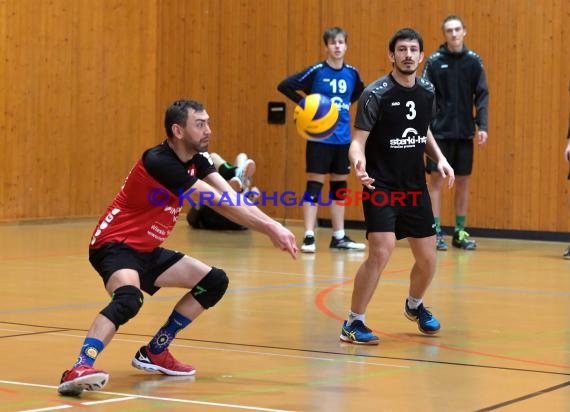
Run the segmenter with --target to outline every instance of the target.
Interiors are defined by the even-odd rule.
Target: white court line
[[[213,402],[198,401],[174,398],[159,397],[144,395],[137,395],[121,393],[101,391],[97,391],[97,393],[123,397],[119,400],[134,399],[139,399],[154,400],[170,402],[209,406],[223,407],[227,408],[249,410],[267,412],[294,412],[287,410],[275,409],[233,404],[229,404]],[[52,389],[57,389],[57,386],[37,384],[33,384],[21,382],[9,381],[0,380],[0,384],[4,384],[36,387]],[[30,410],[20,411],[21,412],[34,412],[64,409],[71,407],[70,405],[61,405],[48,408]],[[94,404],[103,402],[82,402],[83,405]]]
[[[126,397],[120,398],[116,398],[98,401],[82,402],[80,403],[83,405],[88,405],[88,406],[92,405],[96,405],[106,403],[118,402],[123,401],[129,400],[136,399],[136,396],[128,396]]]
[[[61,405],[59,406],[52,407],[37,409],[29,410],[25,410],[19,412],[35,412],[50,411],[55,410],[72,408],[74,406],[68,405]]]

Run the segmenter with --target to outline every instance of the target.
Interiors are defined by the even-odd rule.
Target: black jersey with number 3
[[[356,128],[370,132],[365,148],[366,170],[370,177],[375,178],[375,187],[392,190],[423,190],[426,186],[424,163],[424,156],[428,127],[434,111],[434,87],[430,82],[417,76],[415,85],[410,88],[400,85],[390,74],[378,79],[366,87],[359,100],[355,124]]]

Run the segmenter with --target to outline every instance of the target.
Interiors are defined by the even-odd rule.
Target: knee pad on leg
[[[215,305],[223,296],[228,288],[229,280],[226,274],[223,270],[213,267],[198,283],[191,291],[192,296],[198,301],[203,308],[207,309]]]
[[[112,300],[107,307],[103,309],[100,313],[109,319],[114,324],[117,330],[122,325],[126,323],[138,313],[143,304],[144,297],[141,291],[136,286],[127,285],[117,288],[113,294]]]
[[[335,200],[345,200],[343,196],[344,195],[346,195],[347,182],[345,181],[330,181],[330,188],[332,195],[332,199]]]
[[[303,200],[308,201],[313,203],[317,203],[323,186],[323,184],[319,182],[315,181],[308,181],[306,187],[306,191],[305,191]]]

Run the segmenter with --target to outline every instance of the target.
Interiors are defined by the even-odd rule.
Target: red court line
[[[439,343],[429,343],[422,340],[397,335],[374,329],[373,331],[381,335],[405,342],[414,343],[430,346],[434,346],[446,350],[496,359],[508,360],[528,364],[547,366],[564,369],[570,369],[570,365],[556,364],[526,359],[517,358],[467,349],[454,347]],[[346,319],[338,315],[328,308],[325,302],[327,296],[336,289],[345,285],[353,283],[354,279],[338,283],[327,287],[317,294],[315,299],[315,303],[318,309],[327,316],[331,318],[342,322]],[[382,275],[401,272],[406,272],[410,269],[397,270],[384,272]]]

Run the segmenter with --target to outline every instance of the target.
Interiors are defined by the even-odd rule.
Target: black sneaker
[[[359,243],[355,242],[346,235],[341,239],[337,239],[333,236],[331,239],[330,246],[328,246],[332,249],[353,250],[361,251],[365,249],[366,245],[363,243]]]
[[[315,253],[316,249],[315,239],[314,236],[305,236],[301,247],[301,251],[305,253]]]
[[[570,259],[570,245],[565,251],[563,255],[564,259]]]
[[[462,229],[463,230],[455,230],[452,240],[452,245],[457,248],[460,248],[466,250],[475,250],[477,246],[475,241],[469,239],[469,233]]]

